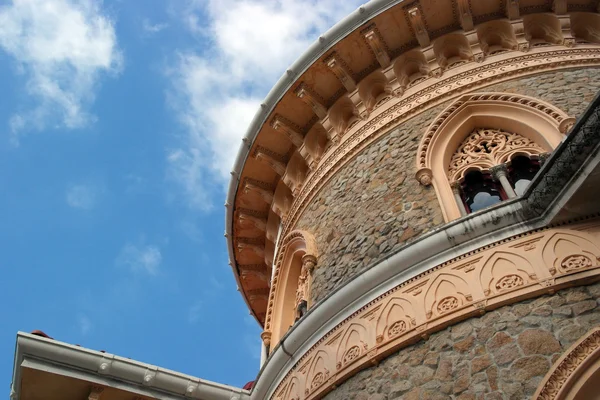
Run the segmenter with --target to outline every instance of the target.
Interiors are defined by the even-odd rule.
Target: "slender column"
[[[460,193],[461,187],[460,183],[457,181],[451,184],[452,189],[454,196],[456,202],[460,211],[462,217],[466,216],[468,214],[463,201]]]
[[[267,353],[266,344],[265,346],[264,341],[261,345],[261,349],[260,364],[260,369],[264,365],[266,361],[268,356]]]
[[[501,164],[490,168],[490,171],[494,179],[500,182],[501,185],[509,198],[513,198],[518,197],[516,193],[508,180],[507,175],[508,171],[505,164]]]

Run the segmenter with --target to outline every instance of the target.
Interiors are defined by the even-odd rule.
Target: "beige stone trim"
[[[589,395],[598,395],[598,383],[592,376],[600,370],[599,360],[600,358],[600,326],[591,331],[568,349],[565,353],[554,365],[545,377],[533,397],[534,400],[581,400],[590,399]],[[595,386],[595,390],[590,388],[591,384]],[[589,386],[585,388],[587,382]]]
[[[309,299],[309,294],[312,272],[317,263],[318,253],[315,239],[308,231],[297,230],[292,232],[284,238],[281,249],[277,258],[269,295],[264,331],[262,336],[264,341],[266,336],[271,345],[276,345],[294,322],[293,314],[298,290],[302,290],[304,299]],[[298,287],[301,282],[304,288]]]
[[[450,185],[464,176],[464,172],[469,169],[487,170],[491,167],[507,162],[513,154],[539,154],[553,150],[561,141],[568,125],[564,122],[573,120],[566,113],[554,106],[541,100],[519,94],[501,93],[476,93],[461,96],[435,118],[423,136],[417,151],[416,166],[417,170],[416,177],[422,184],[432,183],[441,206],[445,220],[450,221],[461,217],[460,209]],[[502,131],[516,136],[517,149],[509,145],[501,149],[496,158],[485,160],[469,160],[468,165],[455,166],[454,158],[473,132],[473,128],[482,128]],[[519,138],[526,140],[528,144],[523,144]]]
[[[427,339],[430,334],[466,318],[482,314],[491,309],[548,293],[570,286],[589,283],[600,279],[600,219],[582,224],[538,230],[511,238],[457,257],[395,287],[367,304],[328,332],[300,358],[278,386],[272,398],[310,400],[319,398],[359,371],[397,351],[422,339]]]
[[[282,237],[289,234],[312,199],[325,184],[347,163],[372,142],[403,122],[458,95],[486,86],[546,71],[587,66],[600,66],[600,48],[595,45],[582,45],[572,49],[555,46],[536,48],[527,53],[511,52],[495,56],[493,61],[486,60],[483,64],[470,63],[445,73],[443,79],[430,77],[409,88],[401,99],[393,98],[385,103],[386,107],[377,108],[368,121],[362,121],[354,125],[344,136],[344,140],[337,146],[333,146],[323,155],[319,164],[307,176],[283,221]]]

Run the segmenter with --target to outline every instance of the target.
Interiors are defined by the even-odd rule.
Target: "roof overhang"
[[[108,387],[120,389],[137,395],[160,399],[176,400],[185,399],[220,400],[242,400],[250,398],[248,391],[233,387],[219,384],[133,360],[107,353],[99,352],[31,334],[19,332],[17,338],[11,393],[11,400],[28,400],[21,397],[24,369],[43,371],[57,376],[77,379]]]

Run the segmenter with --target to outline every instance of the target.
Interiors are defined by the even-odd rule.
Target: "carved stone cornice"
[[[270,289],[268,287],[266,288],[253,289],[246,291],[246,295],[247,295],[249,300],[252,302],[259,300],[264,300],[264,301],[268,300],[269,293]]]
[[[356,83],[352,76],[352,72],[346,63],[336,52],[332,52],[324,61],[324,62],[332,71],[340,81],[347,91],[351,93],[356,90]]]
[[[266,203],[270,204],[273,202],[274,192],[274,186],[266,182],[259,181],[251,178],[246,177],[242,186],[243,193],[247,194],[251,192],[255,192],[259,194],[263,199]]]
[[[520,17],[520,9],[519,0],[506,0],[506,15],[509,20],[513,20],[521,18]]]
[[[300,192],[287,215],[282,232],[282,238],[293,230],[299,217],[312,198],[336,171],[340,169],[356,155],[365,146],[388,132],[393,127],[432,107],[437,105],[458,94],[503,81],[546,71],[579,66],[600,66],[600,48],[595,47],[568,49],[563,47],[551,46],[533,50],[526,54],[514,52],[514,57],[496,61],[487,61],[481,64],[472,63],[472,69],[452,75],[428,85],[424,84],[408,90],[401,99],[389,101],[390,106],[383,112],[371,118],[365,123],[347,133],[344,141],[323,157],[319,165],[307,178]]]
[[[567,0],[553,0],[552,5],[552,9],[556,15],[563,15],[567,14],[568,8]]]
[[[313,111],[321,120],[327,118],[327,108],[324,104],[323,100],[316,92],[303,82],[296,88],[295,92],[298,98],[299,98],[305,103],[310,106]]]
[[[266,227],[267,221],[266,217],[263,213],[257,212],[253,210],[243,209],[238,209],[237,214],[238,222],[240,226],[252,227],[264,232],[266,231]]]
[[[279,114],[276,114],[271,121],[271,127],[280,132],[284,134],[291,142],[294,146],[298,148],[302,147],[304,140],[304,136],[300,127]]]
[[[100,386],[93,386],[90,388],[90,392],[88,396],[88,400],[100,400],[104,391],[104,387]]]
[[[465,31],[469,31],[473,30],[474,26],[470,6],[470,0],[457,0],[458,10],[459,17],[462,29]]]
[[[374,54],[379,64],[383,68],[387,68],[391,63],[387,46],[384,41],[379,31],[374,23],[372,23],[361,31],[367,43],[370,47]]]
[[[261,146],[257,146],[254,153],[254,157],[258,160],[264,163],[273,169],[279,176],[283,176],[285,173],[287,160],[283,155],[278,154],[271,150]]]
[[[256,238],[252,238],[236,237],[236,246],[239,253],[242,253],[246,251],[250,251],[260,258],[264,258],[265,242],[265,237]]]
[[[409,20],[419,44],[423,48],[428,47],[431,43],[428,32],[427,28],[423,19],[422,13],[419,7],[414,7],[407,10]]]
[[[270,278],[266,264],[239,264],[238,268],[240,272],[240,277],[245,280],[251,277],[258,279],[269,284]]]

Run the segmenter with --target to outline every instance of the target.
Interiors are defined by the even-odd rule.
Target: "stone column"
[[[301,260],[302,264],[301,271],[298,283],[298,287],[296,295],[296,320],[302,317],[308,311],[308,299],[310,291],[310,283],[313,271],[317,261],[315,256],[311,255],[304,255]]]
[[[260,368],[262,368],[266,361],[268,357],[267,350],[266,345],[265,347],[264,341],[261,345],[261,349],[260,364]]]
[[[460,211],[462,217],[466,216],[468,213],[466,209],[460,192],[461,192],[461,186],[460,182],[456,181],[451,184],[451,185],[455,200],[457,204]]]
[[[271,337],[271,332],[265,331],[263,331],[260,336],[262,340],[261,353],[260,367],[262,368],[268,357],[270,351]]]
[[[505,164],[501,164],[490,168],[491,175],[495,180],[499,181],[502,187],[509,198],[513,198],[518,197],[507,178],[508,171]]]

